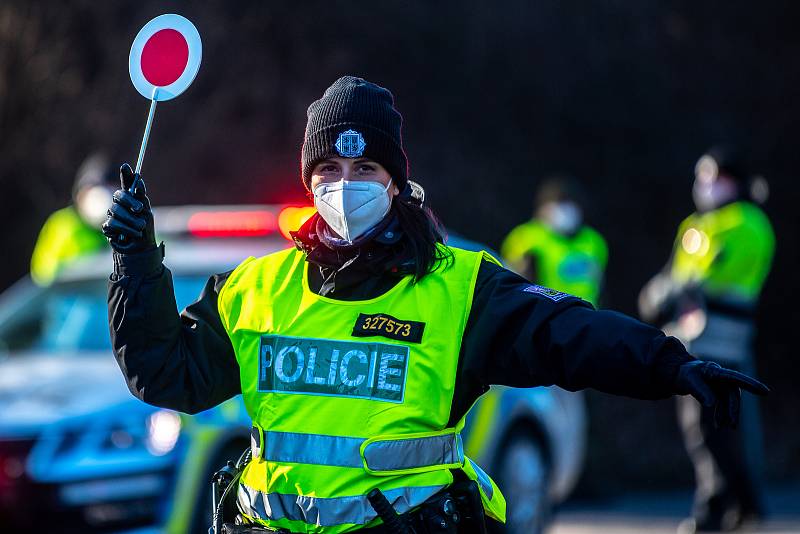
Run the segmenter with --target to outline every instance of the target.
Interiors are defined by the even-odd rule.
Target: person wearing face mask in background
[[[639,304],[641,316],[682,340],[695,356],[753,375],[754,371],[755,310],[760,292],[771,267],[776,239],[767,216],[756,203],[766,200],[766,182],[761,178],[752,178],[739,154],[731,147],[714,147],[700,158],[696,165],[692,194],[697,211],[681,223],[668,266],[647,284],[640,294]],[[740,429],[716,428],[711,412],[689,398],[678,398],[678,416],[687,449],[695,468],[696,490],[693,516],[682,523],[679,533],[734,530],[763,516],[763,506],[760,488],[761,436],[757,402],[751,398],[743,400]]]
[[[109,325],[114,352],[132,393],[147,403],[190,413],[205,410],[241,393],[252,422],[251,457],[234,486],[235,515],[244,525],[219,528],[227,532],[264,532],[265,527],[286,532],[339,533],[357,531],[375,533],[426,532],[485,532],[485,516],[495,530],[507,518],[501,491],[481,468],[464,456],[460,434],[467,411],[492,384],[526,387],[556,384],[571,390],[593,387],[606,392],[647,399],[690,393],[717,407],[721,424],[734,424],[740,387],[764,395],[766,387],[744,375],[693,359],[677,340],[622,314],[597,310],[574,296],[536,285],[503,268],[488,254],[449,247],[419,185],[410,181],[401,133],[401,117],[388,90],[360,78],[345,75],[310,106],[301,157],[302,184],[312,193],[318,211],[293,236],[296,247],[259,258],[247,258],[233,271],[212,276],[196,302],[177,314],[170,271],[161,263],[166,251],[155,243],[153,217],[143,182],[126,164],[121,168],[122,188],[118,190],[103,229],[114,250],[114,268],[108,288]]]
[[[535,211],[532,219],[514,228],[505,239],[501,247],[501,254],[505,262],[515,271],[530,280],[545,286],[580,297],[596,306],[598,302],[608,255],[607,243],[598,232],[583,223],[580,188],[574,179],[566,176],[555,176],[545,180],[537,195]]]
[[[48,217],[39,234],[31,260],[31,277],[38,285],[48,285],[67,264],[85,255],[91,254],[108,245],[104,235],[98,229],[106,217],[106,212],[118,179],[118,171],[105,154],[96,153],[89,156],[79,168],[73,188],[73,204],[55,212]]]

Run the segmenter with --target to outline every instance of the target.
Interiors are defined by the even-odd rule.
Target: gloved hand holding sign
[[[102,226],[102,230],[114,250],[120,253],[127,254],[137,253],[151,250],[156,247],[153,216],[149,199],[146,194],[145,184],[139,175],[134,173],[130,165],[125,163],[120,170],[121,189],[114,192],[112,205],[108,212],[108,218]]]
[[[722,367],[717,363],[697,360],[680,365],[676,379],[676,392],[680,394],[690,394],[706,407],[714,409],[714,423],[719,427],[736,427],[739,419],[741,396],[741,389],[757,395],[765,395],[769,392],[769,388],[758,380],[739,372]]]

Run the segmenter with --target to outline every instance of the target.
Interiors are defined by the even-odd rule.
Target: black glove
[[[714,409],[714,422],[717,427],[725,427],[736,428],[739,418],[741,395],[740,388],[757,395],[765,395],[769,392],[769,388],[759,381],[743,373],[722,367],[718,363],[697,360],[683,364],[679,368],[676,380],[677,394],[690,394],[706,407]]]
[[[102,231],[115,251],[124,254],[133,254],[150,250],[156,247],[153,216],[149,199],[146,194],[145,184],[139,175],[134,173],[129,164],[125,163],[120,168],[121,189],[114,192],[112,205],[108,211],[108,218],[102,226]]]

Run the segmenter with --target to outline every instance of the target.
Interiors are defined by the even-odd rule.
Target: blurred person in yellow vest
[[[82,164],[78,170],[72,192],[73,204],[54,212],[48,217],[39,234],[31,260],[31,275],[34,281],[41,285],[48,285],[67,264],[83,256],[107,247],[107,241],[100,228],[106,217],[107,208],[111,200],[118,172],[105,154],[96,153],[89,156]]]
[[[501,255],[511,269],[535,282],[579,297],[597,306],[608,255],[607,243],[598,232],[583,223],[582,196],[579,186],[574,179],[564,176],[555,176],[546,180],[537,194],[534,218],[514,228],[505,239],[501,248]]]
[[[768,218],[756,202],[766,200],[767,185],[763,178],[753,178],[738,153],[731,147],[714,147],[696,163],[693,196],[697,211],[681,222],[668,266],[644,287],[640,296],[640,312],[645,319],[663,326],[666,332],[680,338],[694,355],[752,375],[754,371],[755,310],[760,293],[771,266],[775,247],[775,237]],[[687,449],[694,465],[697,484],[693,516],[682,524],[680,532],[701,532],[733,530],[762,518],[763,510],[759,487],[761,452],[761,435],[756,403],[748,398],[742,405],[740,430],[715,428],[713,414],[696,402],[678,398],[678,415]]]

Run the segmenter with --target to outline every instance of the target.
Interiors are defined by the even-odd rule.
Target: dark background
[[[181,13],[196,24],[204,41],[203,65],[192,87],[176,100],[160,104],[143,171],[155,204],[275,202],[304,200],[298,164],[307,107],[336,78],[346,73],[361,76],[392,89],[405,120],[404,136],[413,178],[424,184],[431,204],[449,228],[497,247],[507,231],[530,215],[533,193],[541,176],[554,171],[572,172],[583,181],[591,199],[588,220],[607,237],[611,253],[604,306],[634,314],[638,290],[666,261],[678,223],[692,210],[690,191],[694,162],[711,143],[733,140],[746,147],[753,167],[769,180],[772,195],[765,208],[777,232],[778,248],[774,268],[763,295],[759,324],[759,373],[775,391],[762,405],[766,431],[767,473],[774,482],[796,478],[800,468],[800,418],[793,332],[800,319],[794,300],[798,290],[797,150],[800,4],[788,0],[707,2],[642,0],[505,2],[228,2],[82,1],[59,3],[4,0],[0,8],[0,241],[5,258],[0,267],[0,289],[26,274],[37,231],[49,213],[68,204],[75,170],[89,151],[103,147],[121,160],[135,161],[148,104],[129,83],[127,58],[132,39],[145,22],[163,12]],[[690,485],[692,472],[678,434],[672,402],[640,402],[588,392],[591,445],[580,492],[585,495]]]

